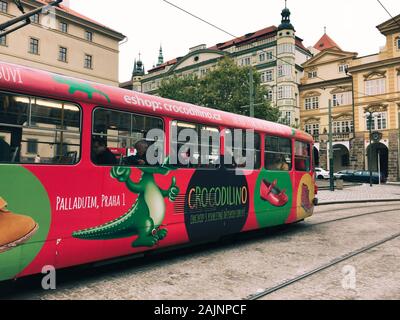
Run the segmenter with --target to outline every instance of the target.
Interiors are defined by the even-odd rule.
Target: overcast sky
[[[122,33],[128,37],[128,42],[121,45],[120,64],[120,81],[128,81],[132,71],[134,60],[141,53],[147,71],[157,62],[159,48],[162,43],[165,61],[187,54],[189,48],[203,43],[209,46],[232,39],[231,37],[191,17],[160,0],[68,0],[71,8],[105,25]],[[288,6],[292,13],[291,19],[299,37],[303,38],[306,47],[314,45],[322,35],[326,25],[328,35],[332,37],[344,50],[357,52],[361,55],[376,53],[385,43],[385,39],[376,28],[377,25],[391,18],[379,4],[377,0],[288,0]],[[284,0],[170,0],[172,2],[196,14],[235,35],[239,36],[273,25],[279,26],[281,18],[280,14],[284,6]],[[394,16],[400,14],[400,0],[380,0]]]

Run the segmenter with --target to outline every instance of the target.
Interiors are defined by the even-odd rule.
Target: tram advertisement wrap
[[[13,278],[25,269],[35,258],[41,250],[47,238],[51,222],[51,211],[50,202],[46,190],[36,176],[26,169],[20,166],[9,166],[5,165],[0,167],[1,184],[0,185],[0,281]]]
[[[216,171],[207,171],[199,170],[195,172],[189,184],[185,198],[185,223],[188,234],[190,240],[194,242],[210,239],[218,239],[225,235],[237,233],[241,232],[246,222],[249,212],[250,194],[246,178],[242,175],[237,175],[235,170],[228,170],[223,167]]]

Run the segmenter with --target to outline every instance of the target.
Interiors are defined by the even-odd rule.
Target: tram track
[[[362,217],[366,216],[375,215],[381,213],[397,212],[396,211],[400,212],[400,209],[391,209],[389,210],[382,210],[370,212],[363,213],[355,215],[342,217],[340,218],[333,219],[310,224],[308,225],[314,226],[326,224],[334,222],[336,222],[348,220],[354,218]]]
[[[378,207],[382,208],[383,207],[388,207],[393,206],[396,204],[394,203],[389,203],[385,204],[378,204],[374,205],[362,206],[360,208],[360,205],[356,206],[346,207],[342,208],[347,210],[350,209],[354,209],[373,208]],[[332,212],[336,212],[341,209],[339,208],[333,208],[335,209],[323,210],[324,211],[317,210],[316,209],[315,214],[327,213]],[[336,204],[338,206],[344,206],[347,204],[343,204],[339,203],[341,204]],[[328,206],[334,206],[335,204],[332,204]],[[397,201],[400,203],[400,200]],[[319,208],[318,206],[315,208]],[[396,200],[395,202],[397,202]]]
[[[400,232],[399,232],[363,247],[336,258],[327,263],[320,266],[307,272],[293,278],[285,281],[275,286],[269,288],[261,292],[256,293],[251,295],[244,299],[250,301],[255,300],[259,300],[273,293],[283,289],[303,280],[319,273],[343,262],[367,252],[384,244],[391,241],[395,240],[400,237]]]
[[[271,294],[303,280],[343,262],[352,258],[358,256],[382,245],[386,243],[394,240],[400,237],[400,232],[399,232],[363,247],[336,258],[327,263],[323,264],[318,267],[293,278],[282,282],[279,284],[269,288],[265,290],[251,295],[243,300],[258,300]],[[381,213],[400,212],[400,207],[395,209],[381,210],[363,213],[355,215],[347,216],[335,219],[328,220],[309,224],[311,226],[315,226],[322,225],[330,223],[343,221],[366,216],[375,215]],[[389,204],[387,205],[383,207],[394,206]],[[331,212],[331,210],[322,212],[323,213]],[[353,209],[360,209],[360,207],[354,207]],[[339,210],[336,208],[333,212]],[[344,208],[347,209],[351,209],[353,208]],[[377,205],[371,207],[377,207]],[[370,208],[371,206],[367,207]]]

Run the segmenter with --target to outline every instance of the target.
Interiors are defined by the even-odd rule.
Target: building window
[[[305,132],[313,136],[319,136],[320,130],[320,126],[317,122],[316,124],[306,124],[305,127]]]
[[[267,92],[267,98],[266,96],[267,100],[272,101],[273,99],[273,90],[271,89],[270,88]]]
[[[349,65],[347,64],[342,64],[340,65],[339,66],[339,73],[346,73],[349,67]]]
[[[400,91],[400,70],[399,73],[397,75],[397,90]]]
[[[29,53],[38,55],[39,53],[39,40],[34,38],[30,38],[29,51]]]
[[[278,77],[290,76],[292,70],[291,65],[288,64],[278,65]]]
[[[40,23],[39,14],[34,14],[36,15],[33,15],[30,19],[32,23],[40,24],[38,23]]]
[[[352,93],[350,90],[349,92],[345,92],[341,93],[333,94],[333,105],[334,107],[344,105],[351,105],[352,103]]]
[[[94,41],[93,40],[93,33],[89,31],[85,31],[85,39],[90,42]]]
[[[266,61],[266,54],[265,53],[261,53],[260,55],[259,53],[259,61],[262,62]]]
[[[249,66],[251,63],[251,59],[250,57],[246,57],[246,58],[241,59],[241,65],[244,66]]]
[[[365,85],[366,87],[366,94],[369,95],[375,95],[384,94],[386,91],[386,80],[385,78],[381,78],[379,79],[367,80]]]
[[[7,44],[7,40],[6,36],[2,36],[1,38],[0,36],[0,45],[2,46],[6,46]]]
[[[274,56],[273,58],[273,52],[272,51],[268,51],[266,54],[266,58],[268,61],[273,60]]]
[[[371,130],[383,130],[387,129],[387,112],[381,112],[379,113],[374,113],[373,116],[371,123],[372,127]],[[366,127],[369,132],[370,129],[370,120],[367,116],[366,118]]]
[[[36,139],[27,139],[27,153],[31,154],[35,154],[35,156],[38,152],[38,140]]]
[[[64,33],[68,33],[68,24],[64,22],[60,22],[59,25],[60,31]]]
[[[60,47],[59,50],[59,61],[63,62],[67,62],[67,48],[63,47]]]
[[[268,70],[266,71],[261,73],[261,81],[262,83],[269,82],[273,81],[274,80],[273,77],[273,72],[272,70]]]
[[[400,51],[400,38],[397,38],[396,41],[398,51],[399,49]]]
[[[279,86],[278,89],[278,99],[292,99],[293,97],[293,87],[291,86]]]
[[[309,72],[308,73],[308,78],[310,79],[317,78],[318,74],[316,70],[313,71]]]
[[[319,109],[319,97],[317,96],[313,96],[315,97],[310,97],[305,99],[305,108],[306,110],[310,110]]]
[[[93,56],[91,55],[85,54],[84,65],[85,68],[89,69],[93,69]]]
[[[353,121],[349,121],[351,120],[347,121],[337,121],[333,122],[333,132],[336,134],[346,133],[350,133],[353,132],[354,125]]]
[[[285,111],[281,112],[281,117],[280,115],[279,123],[286,125],[291,125],[292,119],[292,113],[289,111]]]
[[[293,54],[295,53],[295,46],[293,44],[287,43],[283,43],[285,44],[279,44],[278,47],[278,54],[288,53]]]
[[[6,13],[8,12],[8,2],[4,1],[0,1],[0,11]]]

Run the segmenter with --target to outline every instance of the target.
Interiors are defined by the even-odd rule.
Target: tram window
[[[247,130],[235,129],[227,129],[225,132],[225,146],[226,154],[224,158],[225,167],[230,168],[243,168],[255,170],[260,168],[261,164],[261,138],[258,133],[250,132],[245,131]],[[246,166],[250,166],[250,164],[246,163],[246,157],[250,156],[254,158],[253,165],[251,168]],[[252,139],[253,141],[252,145],[247,143],[248,139]],[[233,156],[233,160],[228,158],[232,158],[229,156]]]
[[[265,145],[265,169],[273,171],[290,171],[292,168],[292,142],[290,139],[282,138],[278,137],[266,136]]]
[[[311,167],[311,148],[309,144],[303,142],[297,141],[295,143],[295,163],[296,171],[301,171],[306,172],[310,171]]]
[[[9,137],[1,142],[0,151],[0,162],[4,163],[43,164],[74,164],[78,162],[80,158],[81,133],[81,112],[78,106],[68,103],[47,99],[38,98],[29,96],[16,95],[0,92],[0,134]]]
[[[110,166],[114,165],[131,166],[145,166],[161,164],[164,160],[164,129],[163,121],[159,118],[149,117],[121,111],[112,110],[101,108],[97,108],[94,112],[92,139],[92,162],[97,165],[101,165]],[[150,150],[154,150],[154,154],[150,154]]]
[[[196,168],[211,169],[219,167],[220,163],[220,132],[218,128],[206,125],[189,123],[177,121],[173,121],[171,125],[171,160],[173,165],[183,168]]]

